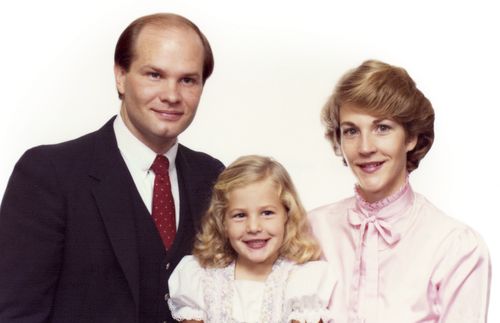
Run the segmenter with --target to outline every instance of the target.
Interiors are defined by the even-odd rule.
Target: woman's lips
[[[243,242],[250,248],[253,249],[259,249],[265,247],[267,243],[268,239],[257,239],[253,240],[248,240]]]
[[[359,163],[358,166],[360,168],[365,172],[368,173],[373,173],[380,169],[382,166],[384,162],[371,162],[367,163]]]

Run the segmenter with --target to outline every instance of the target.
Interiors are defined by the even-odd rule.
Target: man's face
[[[114,66],[117,89],[123,96],[121,110],[121,115],[128,129],[140,140],[146,145],[159,154],[166,152],[175,142],[177,136],[187,128],[194,118],[203,88],[202,75],[203,71],[204,51],[201,41],[195,32],[187,28],[173,27],[146,26],[141,31],[136,41],[134,57],[128,72],[118,66]]]

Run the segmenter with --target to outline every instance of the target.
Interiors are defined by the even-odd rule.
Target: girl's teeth
[[[254,240],[246,242],[249,247],[255,249],[257,249],[265,246],[266,242],[265,240]]]

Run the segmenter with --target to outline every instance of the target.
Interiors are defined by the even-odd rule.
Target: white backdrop
[[[210,153],[227,164],[240,155],[252,153],[271,155],[284,164],[291,174],[308,209],[351,195],[354,181],[350,172],[333,153],[324,137],[318,114],[336,81],[347,69],[357,66],[365,59],[374,58],[405,67],[434,106],[436,114],[436,139],[433,147],[411,179],[414,189],[422,193],[447,213],[469,224],[481,233],[489,246],[495,275],[500,264],[498,189],[500,178],[496,165],[500,156],[498,152],[500,51],[498,32],[500,28],[499,11],[487,0],[447,2],[429,1],[245,1],[135,1],[129,0],[89,1],[27,1],[0,3],[1,74],[0,79],[0,190],[2,195],[13,166],[23,152],[34,145],[64,141],[97,129],[119,110],[119,101],[116,95],[112,70],[114,45],[121,31],[138,16],[160,11],[179,13],[193,20],[207,36],[213,48],[216,62],[214,75],[207,82],[196,120],[180,139],[187,146]],[[489,322],[500,322],[500,287],[494,274],[490,303]]]

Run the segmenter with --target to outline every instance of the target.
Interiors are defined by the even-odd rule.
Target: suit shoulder
[[[206,153],[198,151],[193,150],[183,145],[179,144],[179,149],[178,153],[183,160],[185,162],[196,167],[202,167],[206,170],[207,168],[212,169],[219,173],[225,168],[224,164],[219,160]]]
[[[48,156],[61,157],[75,157],[81,156],[82,153],[90,150],[93,146],[97,136],[98,131],[94,131],[77,138],[70,140],[54,144],[49,144],[36,146],[29,149],[25,152],[21,158],[41,156],[50,157]]]
[[[104,145],[110,149],[109,146],[113,146],[114,135],[112,125],[113,118],[108,123],[98,130],[84,135],[75,139],[59,143],[38,146],[28,149],[20,158],[15,167],[24,166],[32,167],[36,169],[45,169],[50,166],[59,171],[57,172],[63,173],[67,170],[76,169],[82,169],[77,166],[87,165],[91,159],[98,143]],[[116,143],[114,146],[117,148]]]

